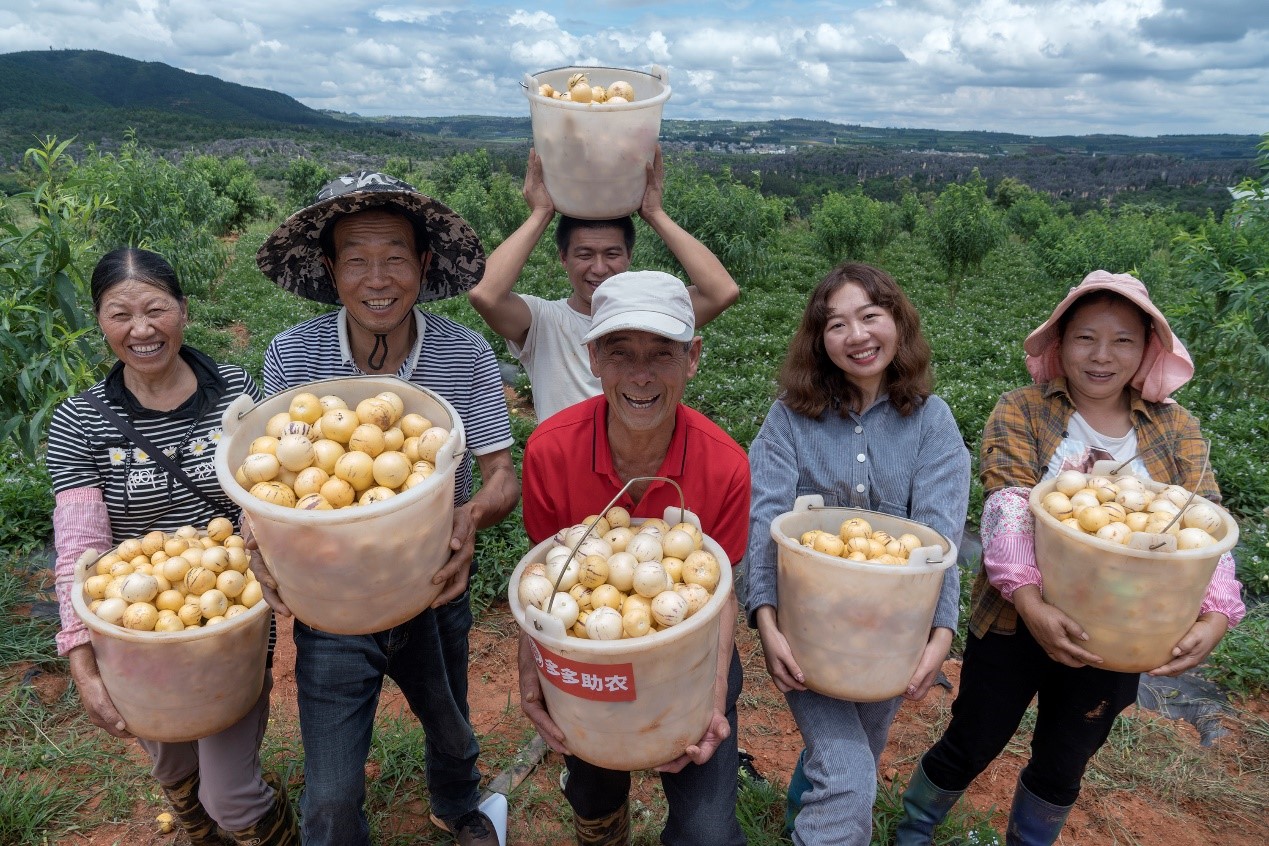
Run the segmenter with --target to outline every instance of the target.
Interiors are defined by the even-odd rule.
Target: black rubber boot
[[[1073,806],[1059,806],[1048,803],[1031,793],[1019,779],[1015,792],[1008,822],[1006,837],[1006,846],[1051,846],[1057,839]]]
[[[896,829],[895,846],[930,846],[935,828],[946,816],[962,795],[964,791],[946,791],[931,783],[919,762],[902,796],[903,814]]]

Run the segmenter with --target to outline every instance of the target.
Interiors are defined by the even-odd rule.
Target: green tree
[[[831,192],[813,208],[810,218],[810,226],[813,237],[822,255],[834,263],[849,259],[862,259],[866,250],[884,246],[891,232],[888,205],[865,196],[860,190],[848,194]]]
[[[290,214],[313,203],[318,192],[324,184],[332,179],[333,175],[326,166],[306,157],[293,160],[288,166],[285,175],[286,190],[285,195],[286,213]]]
[[[85,307],[90,299],[88,283],[78,266],[88,245],[81,237],[91,219],[110,210],[110,205],[97,193],[82,197],[67,189],[66,178],[72,162],[63,155],[72,139],[61,143],[49,137],[40,146],[27,150],[23,163],[35,166],[38,181],[32,190],[15,196],[8,202],[24,204],[36,221],[31,229],[22,232],[9,214],[0,215],[0,354],[0,441],[11,439],[29,459],[35,460],[53,410],[67,396],[93,384],[99,377],[105,351],[88,336],[95,324],[91,311]]]
[[[227,200],[232,204],[232,209],[224,223],[229,232],[241,232],[250,221],[266,219],[278,213],[277,202],[262,193],[255,174],[241,156],[223,159],[212,156],[198,156],[189,160],[184,166],[203,177],[217,197]]]
[[[951,285],[950,294],[953,302],[959,287],[960,278],[970,270],[979,268],[987,255],[1001,239],[1002,229],[998,215],[986,197],[986,184],[975,168],[971,180],[963,184],[950,184],[940,194],[934,204],[932,238],[934,251],[945,268]]]
[[[129,132],[117,155],[92,150],[66,184],[84,198],[97,194],[111,199],[113,209],[97,215],[90,221],[88,234],[105,250],[126,246],[146,248],[162,254],[173,266],[187,293],[198,294],[208,291],[223,269],[228,253],[218,236],[228,234],[236,210],[231,200],[217,195],[200,172],[192,168],[182,168],[140,146],[134,134]]]
[[[1195,233],[1177,235],[1176,245],[1190,288],[1183,312],[1176,321],[1177,332],[1186,339],[1199,371],[1204,375],[1198,388],[1236,400],[1250,393],[1263,398],[1269,395],[1264,375],[1269,373],[1269,263],[1269,178],[1247,179],[1239,187],[1242,195],[1218,223],[1210,213],[1208,221]],[[1269,132],[1259,146],[1261,166],[1269,177]]]
[[[898,225],[901,230],[910,234],[915,233],[920,221],[926,213],[926,209],[917,194],[913,190],[903,194],[899,204],[898,213]]]

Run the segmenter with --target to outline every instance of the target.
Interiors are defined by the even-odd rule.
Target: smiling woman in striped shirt
[[[242,393],[261,400],[261,393],[244,369],[216,362],[183,342],[189,307],[174,270],[162,256],[145,250],[124,247],[104,255],[92,273],[91,294],[97,323],[118,360],[102,382],[62,403],[54,413],[48,434],[47,461],[56,498],[54,517],[57,583],[62,629],[57,638],[58,653],[66,655],[87,715],[93,723],[116,737],[132,737],[103,684],[87,630],[70,605],[75,563],[87,549],[108,550],[123,540],[157,530],[172,532],[185,525],[204,527],[215,516],[237,517],[238,509],[219,487],[212,465],[224,409]],[[298,829],[284,790],[272,788],[261,776],[259,748],[268,718],[271,673],[267,670],[263,689],[254,707],[236,724],[215,735],[185,744],[138,740],[150,756],[153,776],[160,782],[192,844],[200,846],[230,843],[298,844]],[[91,396],[173,461],[188,479],[178,481],[138,444],[132,442],[87,396]]]

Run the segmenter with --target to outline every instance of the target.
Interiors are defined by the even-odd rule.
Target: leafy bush
[[[1246,180],[1240,187],[1248,194],[1237,202],[1219,223],[1211,215],[1197,233],[1177,235],[1176,246],[1191,291],[1176,322],[1178,332],[1185,338],[1199,370],[1204,374],[1202,389],[1234,400],[1246,391],[1262,398],[1269,397],[1269,389],[1264,378],[1248,379],[1248,374],[1269,374],[1269,249],[1269,186],[1262,180]],[[1261,163],[1269,174],[1269,134],[1261,144]]]
[[[890,206],[865,196],[860,190],[849,194],[831,192],[813,209],[810,218],[810,228],[821,254],[831,262],[850,260],[862,260],[866,249],[884,246],[892,233],[889,223]]]
[[[285,202],[288,215],[312,203],[321,187],[334,176],[327,167],[311,159],[301,158],[292,161],[288,167],[285,175],[286,191]]]
[[[898,209],[898,225],[901,230],[910,234],[915,232],[920,221],[926,213],[926,209],[918,196],[913,192],[908,192],[903,195],[900,201]]]
[[[663,205],[671,218],[712,250],[735,277],[744,278],[761,273],[770,245],[780,233],[785,221],[786,207],[782,200],[763,197],[760,192],[741,183],[726,168],[718,182],[694,172],[690,172],[667,163]],[[673,267],[677,262],[659,238],[652,237],[640,240],[651,245],[652,253],[658,263]]]
[[[1104,269],[1114,273],[1131,272],[1148,282],[1162,272],[1162,268],[1151,263],[1155,251],[1166,245],[1171,235],[1166,224],[1134,207],[1118,213],[1092,211],[1078,217],[1052,218],[1038,227],[1033,242],[1041,264],[1051,279],[1073,285],[1094,269]]]
[[[218,195],[196,168],[180,168],[139,145],[131,133],[116,155],[92,151],[68,184],[84,198],[95,194],[110,198],[114,208],[93,217],[87,228],[104,252],[122,246],[144,247],[162,255],[172,264],[187,294],[206,294],[223,269],[228,253],[217,237],[228,233],[236,211],[233,201]]]
[[[78,266],[86,245],[79,234],[91,220],[108,212],[110,207],[97,193],[80,198],[67,190],[65,179],[69,160],[62,157],[69,141],[59,143],[49,138],[39,147],[28,150],[23,162],[34,163],[41,179],[32,191],[15,196],[12,202],[29,203],[37,222],[25,233],[6,214],[0,222],[0,279],[5,280],[0,296],[0,441],[11,438],[30,459],[36,456],[53,410],[66,397],[96,382],[105,353],[88,335],[96,323],[82,305],[89,300],[88,285]]]
[[[189,170],[202,176],[217,197],[230,201],[233,209],[226,218],[225,225],[228,232],[240,232],[250,221],[267,219],[278,214],[277,202],[261,192],[256,176],[244,159],[240,157],[222,159],[212,156],[199,156],[188,161],[186,166]]]
[[[1211,654],[1208,660],[1206,675],[1226,689],[1243,696],[1255,696],[1269,689],[1269,657],[1265,650],[1265,644],[1269,642],[1269,603],[1252,606],[1240,625],[1229,631]]]
[[[931,238],[933,248],[952,282],[951,296],[954,301],[959,284],[959,275],[980,268],[985,257],[1000,240],[1002,232],[998,216],[986,198],[986,184],[975,171],[973,179],[964,184],[950,184],[942,191],[935,202]]]

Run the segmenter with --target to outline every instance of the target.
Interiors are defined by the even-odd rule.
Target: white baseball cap
[[[646,331],[673,340],[686,342],[694,338],[695,318],[690,296],[682,281],[671,274],[650,270],[617,273],[599,285],[592,298],[592,326],[581,342],[587,344],[605,335],[624,330]]]

